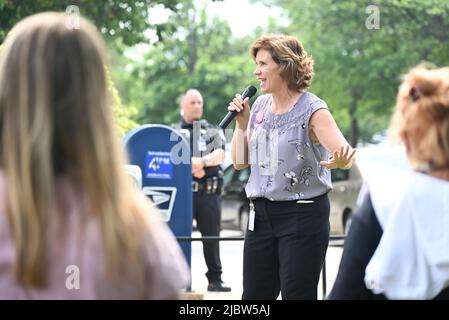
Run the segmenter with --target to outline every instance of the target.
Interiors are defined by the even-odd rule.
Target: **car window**
[[[244,169],[239,172],[238,177],[239,178],[237,178],[239,182],[244,182],[246,183],[249,178],[250,172],[251,171],[247,168],[248,169]]]
[[[225,169],[223,177],[223,184],[226,185],[230,182],[235,171],[232,165],[230,165]]]
[[[332,169],[331,172],[331,176],[332,182],[344,181],[348,180],[349,176],[349,170],[337,169]]]
[[[235,171],[235,173],[232,178],[232,183],[246,183],[249,177],[250,172],[249,168],[247,168],[239,171]]]

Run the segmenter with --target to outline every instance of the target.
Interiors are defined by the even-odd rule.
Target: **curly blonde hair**
[[[413,167],[420,171],[427,172],[432,170],[449,169],[449,67],[431,70],[426,66],[422,64],[410,70],[404,77],[397,96],[396,110],[393,116],[390,128],[392,136],[408,142],[412,146],[408,149],[409,159]]]
[[[250,48],[250,52],[254,59],[255,59],[259,50],[263,49],[269,51],[273,59],[280,67],[280,75],[287,83],[290,90],[301,92],[305,91],[310,87],[313,76],[313,59],[311,55],[307,54],[301,42],[296,37],[285,35],[271,35],[269,36],[263,36],[253,43]]]

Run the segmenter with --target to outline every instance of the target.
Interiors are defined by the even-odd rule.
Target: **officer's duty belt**
[[[204,179],[206,180],[198,181],[192,181],[192,190],[194,193],[215,194],[221,193],[221,191],[222,179],[217,178],[219,177],[213,176],[215,177],[211,177]]]

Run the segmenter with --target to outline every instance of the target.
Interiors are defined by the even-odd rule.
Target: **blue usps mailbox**
[[[124,144],[128,152],[130,163],[139,166],[142,171],[142,191],[158,206],[163,218],[168,224],[175,235],[190,237],[192,230],[192,178],[189,146],[187,141],[172,128],[162,125],[144,125],[129,132],[124,139]],[[191,243],[183,240],[180,244],[190,267],[191,265]]]

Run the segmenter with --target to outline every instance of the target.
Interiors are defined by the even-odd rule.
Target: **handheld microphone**
[[[219,127],[224,130],[236,116],[239,113],[236,111],[231,111],[223,118],[224,119],[220,122]],[[257,90],[253,85],[249,86],[242,92],[241,97],[242,95],[242,100],[244,100],[248,97],[251,98],[256,94]]]

